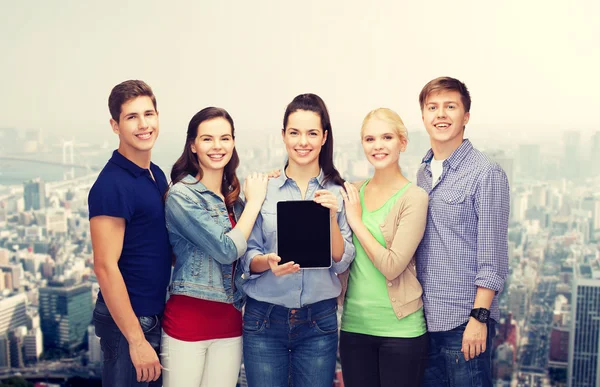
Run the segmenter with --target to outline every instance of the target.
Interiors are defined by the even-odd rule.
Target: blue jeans
[[[449,331],[435,332],[429,332],[430,343],[429,341],[428,363],[425,371],[423,387],[492,387],[492,341],[495,335],[495,322],[490,319],[487,325],[486,351],[470,361],[466,361],[461,351],[463,334],[467,323],[461,325]]]
[[[298,309],[292,309],[248,298],[243,319],[243,355],[248,387],[331,387],[334,380],[338,339],[337,304],[335,299],[324,300]]]
[[[128,387],[132,386],[141,387],[155,387],[162,386],[162,375],[155,382],[137,382],[136,371],[130,358],[128,343],[111,316],[105,303],[101,301],[97,301],[93,314],[93,320],[96,334],[100,339],[101,348],[103,353],[103,360],[102,383],[103,387]],[[138,318],[146,339],[156,351],[158,356],[160,350],[161,332],[160,315],[144,316]]]

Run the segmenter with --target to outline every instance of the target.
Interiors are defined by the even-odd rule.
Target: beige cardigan
[[[416,276],[415,261],[415,252],[423,236],[426,222],[428,207],[428,196],[426,192],[412,183],[397,201],[385,219],[384,223],[380,225],[386,244],[386,249],[384,253],[377,256],[372,260],[374,265],[387,279],[388,293],[391,304],[398,319],[402,318],[415,312],[423,306],[422,297],[422,288]],[[344,272],[338,275],[342,285],[342,291],[338,299],[338,304],[343,306],[347,288],[350,268]],[[365,181],[353,184],[359,189]]]

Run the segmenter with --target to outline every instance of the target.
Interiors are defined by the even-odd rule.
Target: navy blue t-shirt
[[[171,249],[167,233],[163,198],[168,186],[165,175],[159,167],[152,163],[150,167],[155,180],[151,176],[149,170],[141,168],[115,150],[111,158],[105,166],[89,192],[88,201],[90,219],[96,216],[107,216],[124,218],[126,222],[122,253],[118,262],[130,299],[133,310],[137,316],[149,316],[163,312],[171,270]]]

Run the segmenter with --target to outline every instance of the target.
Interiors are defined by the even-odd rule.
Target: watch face
[[[487,321],[489,317],[489,311],[483,308],[480,308],[479,311],[477,320],[484,322],[488,322]]]

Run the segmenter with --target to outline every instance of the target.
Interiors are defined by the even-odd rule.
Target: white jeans
[[[175,339],[169,336],[163,330],[161,344],[161,362],[163,366],[163,387],[236,387],[241,364],[242,352],[242,337],[209,340],[193,342],[188,342]]]

